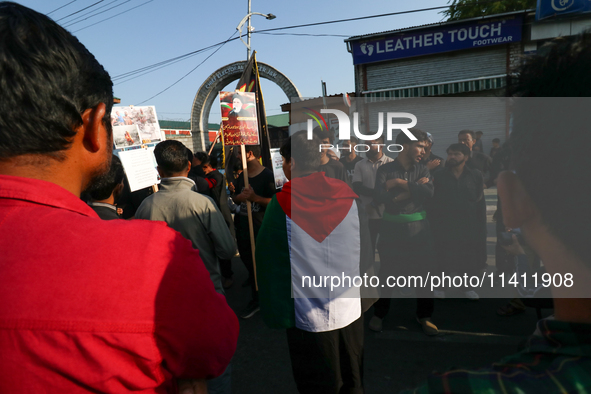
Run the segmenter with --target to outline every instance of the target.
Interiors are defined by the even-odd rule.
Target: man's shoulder
[[[344,168],[343,162],[335,160],[331,158],[327,164],[333,166],[337,168]]]
[[[385,163],[380,166],[377,171],[380,172],[384,172],[395,171],[398,165],[395,161],[396,160],[391,160],[393,161],[387,162]]]

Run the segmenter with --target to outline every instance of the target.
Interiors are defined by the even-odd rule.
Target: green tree
[[[536,0],[504,0],[500,1],[484,0],[451,0],[447,3],[451,3],[448,9],[440,12],[445,16],[448,17],[448,21],[452,21],[488,15],[499,14],[509,12],[536,8]]]

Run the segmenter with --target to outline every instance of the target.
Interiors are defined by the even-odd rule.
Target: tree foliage
[[[536,8],[536,0],[501,0],[497,1],[487,0],[450,0],[451,3],[448,9],[440,12],[445,16],[448,17],[448,21],[452,21],[483,16]]]

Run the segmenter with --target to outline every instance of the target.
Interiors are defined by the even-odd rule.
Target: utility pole
[[[246,58],[247,62],[250,58],[251,48],[250,50],[251,34],[251,0],[248,0],[248,9],[247,16],[248,14],[247,34],[247,60]]]

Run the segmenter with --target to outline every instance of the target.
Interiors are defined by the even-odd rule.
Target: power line
[[[55,21],[58,22],[69,17],[79,13],[96,5],[104,1],[105,0],[99,0],[99,1],[93,4],[75,12],[68,15],[57,20]]]
[[[350,35],[317,34],[307,33],[270,33],[275,31],[314,26],[329,24],[348,22],[353,21],[391,16],[430,11],[449,8],[449,4],[444,6],[432,7],[428,8],[409,10],[382,14],[335,20],[288,26],[276,28],[254,31],[255,34],[283,35],[306,36],[323,36],[350,37]],[[124,79],[133,75],[138,77],[165,67],[173,64],[190,57],[205,50],[224,44],[239,38],[233,38],[186,54],[147,66],[113,77],[114,81],[118,79]],[[135,78],[136,77],[124,80],[122,83]],[[497,0],[486,1],[492,2]],[[84,28],[92,26],[91,25]]]
[[[400,15],[412,13],[429,11],[447,8],[449,8],[449,4],[445,6],[432,7],[428,8],[411,10],[382,14],[351,18],[329,21],[318,22],[305,24],[282,27],[276,28],[266,29],[258,31],[258,33],[298,28],[330,24],[369,19],[390,16]]]
[[[73,0],[66,4],[57,8],[50,12],[46,14],[48,16],[53,13],[77,1],[78,0]]]
[[[88,19],[88,18],[84,19],[81,19],[85,16],[91,14],[96,11],[103,9],[114,3],[118,1],[119,0],[114,0],[97,8],[93,10],[91,10],[84,14],[78,16],[71,20],[67,22],[65,22],[66,24],[62,27],[67,27],[80,21]],[[110,8],[103,12],[109,11],[109,10],[114,8],[118,6]],[[91,15],[89,18],[94,16],[95,15]],[[132,0],[127,0],[130,1]]]
[[[184,60],[190,57],[197,55],[198,54],[193,54],[193,55],[162,65],[158,67],[153,68],[146,71],[135,74],[129,75],[120,79],[120,80],[116,81],[112,79],[117,85],[120,85],[130,81],[141,77],[148,74],[159,70],[163,68],[174,64]]]
[[[138,106],[158,96],[177,84],[193,72],[199,67],[206,61],[221,49],[227,42],[231,41],[231,38],[238,32],[234,31],[231,36],[221,45],[211,54],[195,67],[190,71],[178,80],[166,88],[155,95],[137,104]]]
[[[84,30],[95,25],[122,15],[130,11],[135,9],[152,2],[153,0],[149,0],[139,5],[129,9],[111,17],[107,18],[104,19],[95,23],[82,28],[77,30],[72,33],[75,33]]]
[[[224,41],[220,42],[204,48],[164,61],[160,62],[135,70],[128,72],[112,77],[113,81],[121,80],[126,78],[132,76],[139,74],[143,75],[161,68],[178,62],[184,60],[197,54],[201,53],[218,46],[223,45],[228,42],[233,41],[238,39],[237,37]]]
[[[321,34],[301,33],[282,33],[262,32],[257,32],[255,31],[251,33],[255,33],[269,35],[280,35],[299,36],[303,36],[324,37],[350,37],[350,35],[325,34]]]

